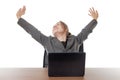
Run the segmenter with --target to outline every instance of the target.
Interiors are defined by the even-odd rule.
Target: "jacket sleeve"
[[[79,43],[81,43],[85,40],[86,40],[89,34],[90,34],[97,24],[97,22],[94,18],[87,26],[86,24],[86,27],[82,29],[82,31],[76,36],[78,40]]]
[[[43,34],[37,29],[32,25],[22,18],[21,17],[18,21],[18,25],[20,25],[24,30],[30,34],[33,38],[44,46],[45,46],[46,42],[48,41],[48,37]]]

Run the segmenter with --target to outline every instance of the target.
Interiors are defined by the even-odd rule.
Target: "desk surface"
[[[0,80],[120,80],[120,68],[86,68],[85,72],[85,76],[83,77],[48,77],[47,69],[45,68],[0,68]]]

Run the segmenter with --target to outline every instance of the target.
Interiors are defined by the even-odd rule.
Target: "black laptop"
[[[48,56],[48,76],[53,77],[64,77],[67,76],[65,77],[70,76],[84,76],[85,70],[85,53],[81,52],[83,53],[49,53]]]

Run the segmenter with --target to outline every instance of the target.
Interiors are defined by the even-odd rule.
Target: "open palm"
[[[93,7],[89,9],[89,16],[93,17],[92,18],[97,20],[98,16],[98,12],[99,11],[95,10]]]
[[[22,9],[21,7],[17,12],[16,15],[18,19],[22,17],[21,16],[25,14],[26,8],[24,5]]]

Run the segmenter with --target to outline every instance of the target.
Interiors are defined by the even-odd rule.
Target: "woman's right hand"
[[[21,16],[25,14],[26,8],[24,5],[22,9],[21,7],[17,12],[16,15],[18,19],[22,17]]]

